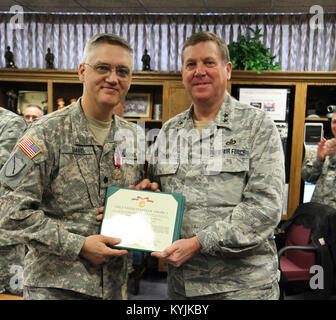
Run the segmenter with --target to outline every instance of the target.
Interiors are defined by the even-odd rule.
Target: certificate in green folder
[[[121,239],[120,243],[114,247],[122,249],[136,250],[152,252],[155,251],[162,251],[180,237],[181,228],[185,199],[183,195],[174,193],[158,192],[115,187],[108,187],[105,202],[103,217],[100,234],[107,236]]]

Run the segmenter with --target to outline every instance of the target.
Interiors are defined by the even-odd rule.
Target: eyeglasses
[[[120,66],[112,67],[111,65],[107,64],[97,64],[93,66],[87,63],[84,63],[84,64],[89,66],[95,71],[99,74],[106,76],[110,76],[113,71],[115,71],[116,74],[119,79],[124,80],[128,80],[130,76],[130,70],[128,67],[124,66]]]

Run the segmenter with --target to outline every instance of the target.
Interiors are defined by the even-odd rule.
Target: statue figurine
[[[46,68],[49,69],[54,69],[54,57],[53,52],[52,54],[49,47],[47,50],[47,54],[45,56],[46,64]]]
[[[10,46],[7,46],[7,51],[5,52],[6,68],[18,68],[15,65],[14,60],[14,56],[12,52],[10,50]]]
[[[144,54],[142,57],[143,66],[142,69],[143,71],[148,70],[150,70],[150,59],[151,59],[147,52],[147,49],[145,49]]]
[[[7,97],[7,103],[8,109],[16,113],[17,101],[18,96],[14,89],[10,89],[10,90],[6,92]]]

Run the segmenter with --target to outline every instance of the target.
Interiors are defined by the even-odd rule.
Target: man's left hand
[[[158,191],[156,192],[160,192],[158,183],[154,182],[152,182],[148,179],[143,179],[140,183],[136,185],[131,185],[127,187],[131,189],[143,190]],[[96,218],[97,221],[101,221],[102,219],[104,208],[105,207],[100,207],[99,210],[99,212]]]
[[[148,179],[143,179],[140,183],[136,185],[131,185],[127,187],[131,189],[144,190],[156,191],[160,192],[158,183],[154,182],[152,182]]]
[[[160,259],[176,267],[178,267],[188,260],[198,252],[200,251],[201,245],[199,241],[196,236],[188,239],[181,239],[174,242],[171,246],[167,247],[164,251],[160,252],[152,252],[151,255]]]

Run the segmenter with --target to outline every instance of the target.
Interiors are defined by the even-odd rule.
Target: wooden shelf
[[[323,118],[325,117],[321,118],[311,118],[307,117],[306,116],[305,121],[314,121],[316,122],[327,121],[331,120],[328,118]]]
[[[9,83],[17,83],[18,87],[24,83],[28,85],[34,84],[34,90],[42,90],[48,92],[48,113],[55,111],[57,108],[56,98],[63,97],[67,103],[72,98],[78,98],[82,92],[82,85],[78,78],[78,74],[76,70],[57,70],[35,69],[22,69],[2,68],[0,71],[0,91],[2,86],[4,87],[6,82]],[[164,101],[164,92],[168,84],[172,81],[181,81],[180,73],[160,72],[143,72],[141,71],[132,73],[132,82],[130,92],[135,89],[135,92],[142,91],[152,93],[154,99],[153,104],[158,103],[162,104],[164,106],[168,102]],[[2,105],[6,105],[7,98],[6,97],[5,92],[0,92],[0,102]],[[163,122],[169,120],[163,118]]]

